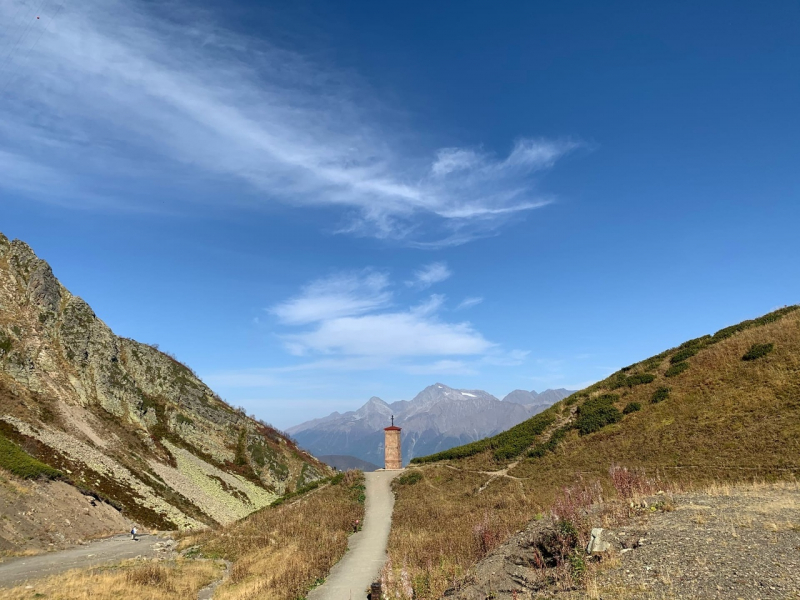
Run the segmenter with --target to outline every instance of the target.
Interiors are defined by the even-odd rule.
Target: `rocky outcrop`
[[[275,430],[228,406],[186,366],[156,348],[115,335],[83,299],[71,294],[54,276],[51,267],[21,241],[10,242],[0,233],[0,434],[24,448],[39,460],[62,471],[67,481],[115,504],[134,521],[163,528],[187,527],[232,521],[269,503],[277,496],[330,472],[329,468],[301,450]]]

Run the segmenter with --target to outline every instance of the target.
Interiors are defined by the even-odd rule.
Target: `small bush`
[[[605,394],[589,400],[578,408],[578,417],[575,423],[575,427],[579,430],[580,435],[586,435],[597,431],[610,424],[619,422],[622,418],[622,413],[612,405],[619,399],[619,396],[612,394]]]
[[[685,371],[689,368],[689,364],[686,362],[680,362],[673,365],[665,372],[665,377],[673,377],[679,375]]]
[[[0,356],[7,353],[11,350],[13,346],[13,342],[11,338],[5,333],[0,331]]]
[[[191,418],[187,416],[182,413],[178,413],[176,416],[176,421],[180,424],[192,425],[195,423],[194,422]]]
[[[624,408],[622,413],[626,415],[640,410],[642,405],[638,402],[629,402]]]
[[[566,425],[555,430],[551,435],[548,441],[537,445],[529,451],[528,456],[532,458],[535,458],[543,456],[548,452],[553,452],[566,435],[567,433],[572,427],[571,425]]]
[[[650,383],[655,380],[655,375],[648,373],[641,373],[627,377],[626,384],[629,387]]]
[[[696,347],[689,347],[682,350],[680,350],[672,356],[670,358],[670,363],[673,365],[683,362],[689,358],[697,354],[698,350]]]
[[[750,348],[747,353],[742,356],[742,361],[752,361],[767,355],[774,349],[774,345],[771,342],[766,344],[753,344]]]
[[[670,388],[666,387],[660,387],[654,391],[651,397],[651,403],[658,403],[663,401],[669,398]]]
[[[619,373],[610,380],[608,384],[609,389],[617,389],[623,387],[633,387],[639,385],[650,383],[655,380],[655,375],[648,373],[640,373],[629,376]]]
[[[679,351],[687,348],[692,348],[699,349],[703,347],[708,344],[712,337],[711,335],[706,335],[701,337],[693,339],[683,343],[679,347]]]
[[[602,394],[602,395],[592,398],[587,399],[577,410],[577,414],[580,416],[599,407],[612,405],[619,400],[619,395],[615,394]]]
[[[0,436],[0,466],[18,477],[25,479],[32,479],[43,477],[50,479],[58,478],[62,476],[61,472],[43,463],[32,457],[25,452],[18,446],[4,437]]]
[[[413,485],[417,483],[423,479],[423,475],[421,471],[417,470],[412,470],[402,475],[396,480],[398,485]]]

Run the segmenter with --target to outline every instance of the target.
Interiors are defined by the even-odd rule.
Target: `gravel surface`
[[[675,496],[675,511],[645,513],[620,532],[635,538],[641,536],[641,545],[621,554],[619,567],[601,571],[598,583],[610,593],[615,589],[638,592],[638,597],[668,598],[775,599],[800,598],[800,488],[796,485],[780,487],[739,488],[725,491],[720,495],[691,494]]]
[[[669,496],[665,494],[645,499],[645,504],[637,506],[632,517],[616,517],[614,522],[625,524],[610,526],[600,532],[600,539],[611,548],[599,554],[600,560],[590,561],[582,551],[588,570],[582,585],[550,569],[537,567],[536,553],[541,541],[555,530],[551,518],[534,521],[476,565],[465,581],[445,594],[450,600],[525,600],[529,599],[660,600],[706,599],[745,600],[800,600],[800,483],[725,488]],[[628,514],[627,507],[619,511],[619,504],[594,506],[592,521],[602,520],[604,514]]]
[[[66,550],[29,557],[10,559],[0,565],[0,587],[12,587],[28,581],[64,572],[72,569],[90,567],[137,557],[169,556],[173,554],[174,543],[172,539],[148,535],[140,535],[138,541],[131,540],[131,536],[127,534],[93,542]]]

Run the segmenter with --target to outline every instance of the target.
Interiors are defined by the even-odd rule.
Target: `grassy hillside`
[[[417,598],[436,598],[475,562],[538,514],[549,511],[556,497],[564,497],[564,490],[598,486],[605,498],[615,493],[608,474],[613,464],[637,469],[651,478],[675,482],[687,487],[715,480],[775,479],[793,477],[800,471],[800,310],[792,306],[691,341],[625,368],[610,377],[557,403],[545,412],[499,436],[413,461],[421,474],[399,482],[389,550],[394,581],[410,581]]]
[[[203,556],[226,559],[232,562],[230,577],[216,591],[214,597],[224,600],[238,600],[258,597],[276,600],[294,600],[305,597],[310,588],[322,582],[332,567],[344,554],[355,523],[363,521],[365,496],[364,475],[359,471],[349,471],[314,483],[292,495],[237,522],[222,528],[188,537],[182,543],[183,547],[194,545]]]

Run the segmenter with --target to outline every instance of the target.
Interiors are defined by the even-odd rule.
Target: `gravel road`
[[[8,559],[0,564],[0,587],[12,587],[28,581],[64,572],[72,569],[89,567],[107,563],[111,563],[140,556],[145,557],[169,554],[172,543],[172,539],[147,535],[139,535],[139,541],[131,541],[129,533],[92,542],[85,545],[30,557],[23,557]]]
[[[366,483],[366,511],[362,530],[349,538],[347,553],[334,567],[323,585],[311,591],[306,600],[356,600],[366,598],[368,586],[378,577],[386,559],[386,551],[394,502],[394,496],[390,488],[391,481],[403,471],[378,471],[365,473]]]

